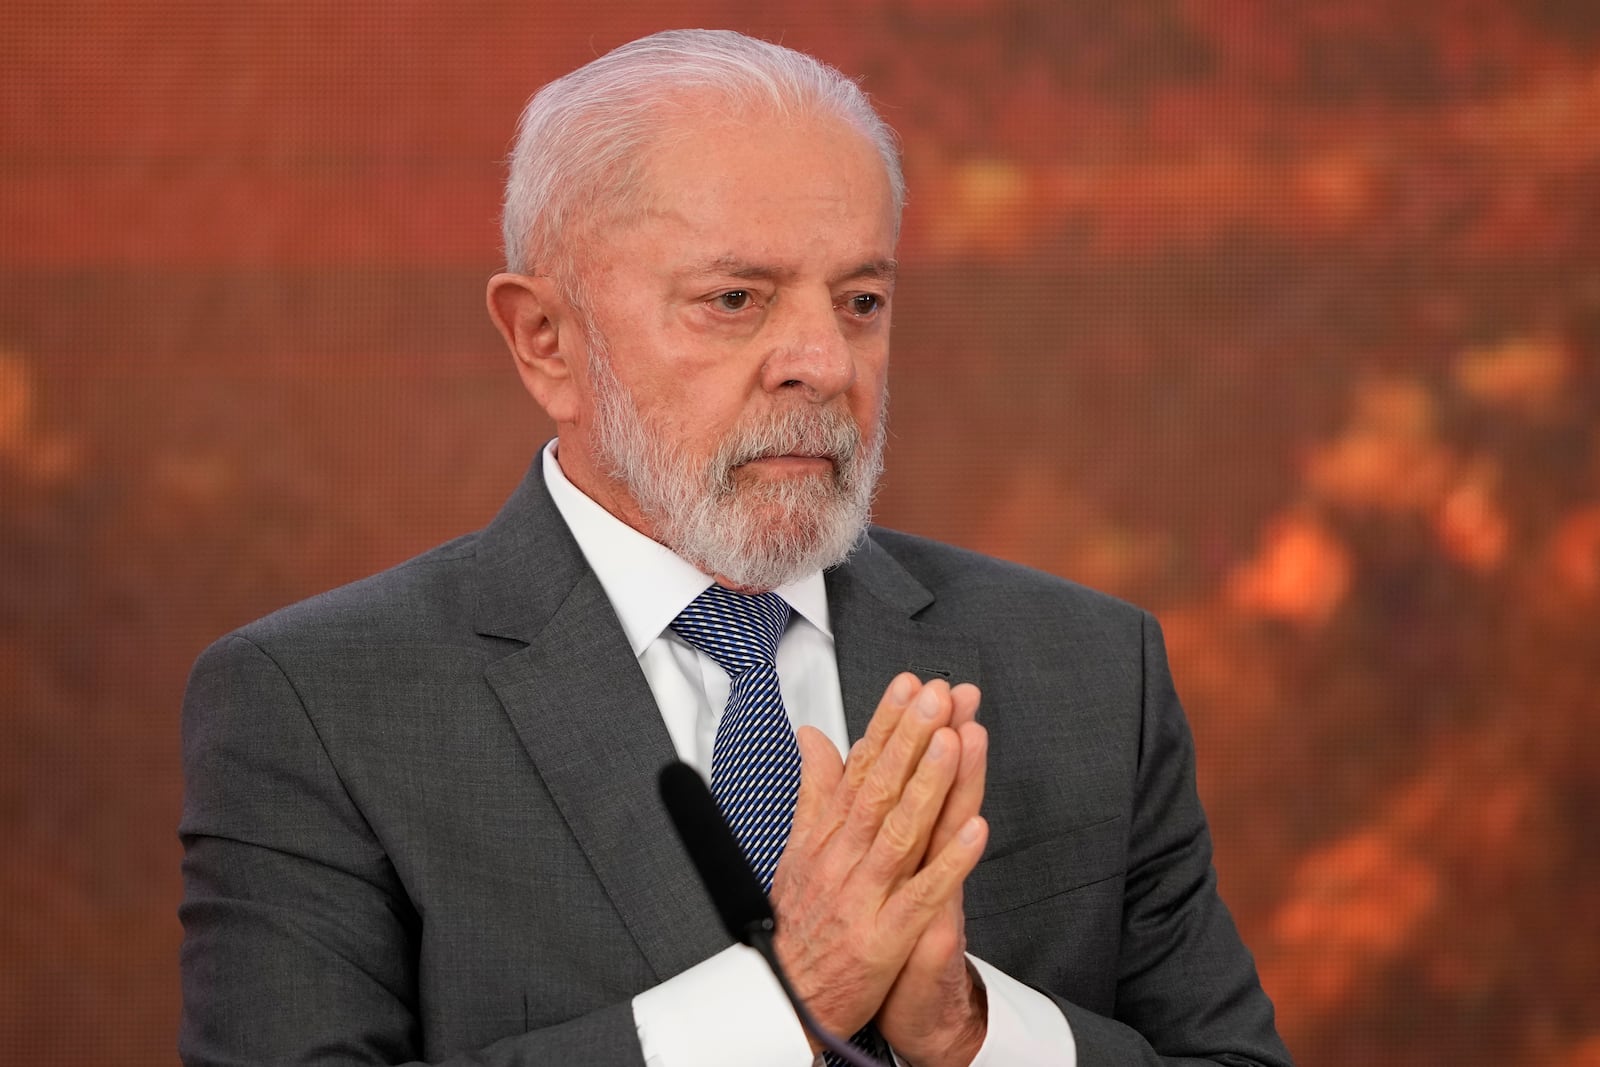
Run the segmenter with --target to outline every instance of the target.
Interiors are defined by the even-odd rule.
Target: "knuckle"
[[[889,782],[878,776],[873,776],[864,781],[858,793],[858,804],[869,812],[881,812],[893,806],[899,798],[899,792]]]
[[[896,809],[883,823],[878,835],[878,840],[893,858],[902,858],[910,853],[916,846],[920,836],[911,821],[902,815],[900,809]]]
[[[920,912],[930,910],[940,903],[942,898],[938,885],[932,878],[925,876],[930,873],[926,871],[906,883],[902,890],[908,902],[915,911]]]

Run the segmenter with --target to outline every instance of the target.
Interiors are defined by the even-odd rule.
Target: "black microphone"
[[[753,947],[752,936],[763,933],[770,937],[775,930],[775,917],[770,904],[701,775],[687,763],[675,761],[666,765],[659,774],[659,793],[688,855],[696,869],[730,937]]]
[[[658,782],[660,794],[670,818],[730,937],[755,949],[768,964],[803,1025],[828,1050],[856,1067],[887,1067],[821,1026],[795,991],[782,968],[773,945],[776,921],[769,901],[701,775],[685,762],[673,761],[661,770]]]

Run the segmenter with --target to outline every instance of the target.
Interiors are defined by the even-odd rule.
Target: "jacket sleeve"
[[[1171,679],[1158,623],[1145,613],[1142,631],[1142,709],[1114,1017],[1095,1014],[1056,997],[1074,1032],[1080,1064],[1216,1064],[1285,1067],[1292,1061],[1275,1028],[1273,1006],[1261,988],[1254,963],[1217,891],[1211,841],[1196,788],[1194,743]]]
[[[197,662],[186,694],[182,719],[185,798],[179,833],[184,847],[181,968],[183,1007],[178,1046],[183,1062],[194,1065],[285,1063],[391,1064],[422,1061],[426,1053],[418,1005],[418,933],[421,922],[381,844],[346,791],[292,682],[260,647],[239,635],[214,644]],[[629,1000],[437,1061],[451,1064],[526,1065],[580,1062],[635,1067],[643,1064]]]

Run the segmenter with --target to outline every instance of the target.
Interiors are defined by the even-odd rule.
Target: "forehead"
[[[751,257],[763,252],[791,256],[805,251],[885,258],[892,256],[896,221],[889,175],[874,143],[857,128],[834,116],[781,111],[769,106],[750,107],[723,98],[701,97],[673,100],[660,110],[660,126],[636,160],[636,209],[627,220],[607,228],[607,243],[633,245],[644,233],[670,239],[668,246],[656,251],[677,258]]]

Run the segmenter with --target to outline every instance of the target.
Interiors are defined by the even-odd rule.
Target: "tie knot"
[[[790,611],[789,605],[777,593],[743,594],[713,584],[682,610],[670,627],[697,649],[708,656],[731,675],[737,675],[759,664],[774,664],[777,646],[786,626]]]

